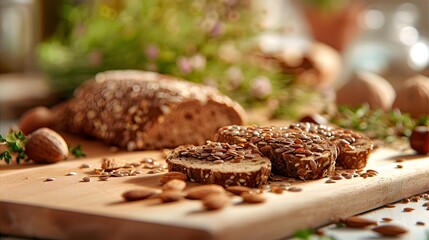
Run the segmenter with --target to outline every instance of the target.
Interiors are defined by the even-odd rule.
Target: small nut
[[[30,159],[38,163],[54,163],[63,160],[67,158],[69,153],[67,144],[61,135],[54,131],[48,128],[42,128],[37,130],[28,136],[27,141],[25,148],[25,152]]]
[[[195,187],[188,190],[187,193],[186,198],[191,199],[202,199],[212,194],[222,194],[225,192],[224,188],[218,185],[212,184],[208,184],[210,185],[204,185]]]
[[[376,232],[383,236],[388,236],[393,237],[398,236],[404,234],[408,232],[408,230],[400,226],[394,225],[381,225],[383,226],[379,226],[372,229],[372,231]]]
[[[122,196],[125,200],[126,201],[133,201],[142,200],[147,198],[151,196],[155,193],[155,191],[151,189],[139,189],[137,190],[131,190],[123,193]]]
[[[354,228],[365,228],[365,227],[373,225],[377,225],[377,222],[364,218],[356,216],[352,216],[354,217],[350,217],[346,219],[345,218],[345,223],[347,227]]]
[[[251,189],[247,187],[243,186],[230,186],[226,188],[227,191],[239,196],[243,194],[244,193],[249,193]]]
[[[428,154],[429,152],[429,127],[427,126],[418,126],[414,128],[410,137],[410,145],[412,149],[416,151],[420,154]]]
[[[219,194],[211,194],[202,199],[202,203],[205,209],[208,210],[216,210],[221,209],[225,207],[229,204],[230,200],[228,196],[226,194],[222,193],[217,193]]]
[[[244,193],[241,195],[243,199],[243,202],[253,204],[265,202],[266,198],[265,195],[264,195],[260,193],[256,194],[252,193]]]
[[[176,190],[167,190],[158,195],[158,196],[164,204],[165,203],[178,201],[184,198],[185,194],[184,192]]]
[[[160,181],[163,185],[164,184],[174,179],[178,179],[184,181],[186,181],[187,177],[186,175],[180,172],[179,172],[171,171],[173,172],[168,172],[161,176]]]
[[[174,190],[180,191],[184,190],[186,186],[186,182],[182,180],[178,179],[174,179],[166,183],[162,186],[163,191]]]

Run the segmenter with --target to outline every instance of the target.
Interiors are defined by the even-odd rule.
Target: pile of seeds
[[[142,174],[145,170],[147,174],[155,174],[165,172],[167,171],[167,165],[164,163],[155,160],[151,158],[145,158],[138,162],[131,162],[127,163],[123,161],[111,158],[102,158],[101,168],[97,169],[94,169],[95,174],[99,177],[99,180],[103,181],[107,181],[111,177],[119,177],[136,176]],[[81,180],[85,182],[90,182],[90,177],[85,177]],[[88,164],[82,164],[80,168],[87,168],[91,166]]]
[[[212,161],[217,164],[220,164],[226,161],[240,162],[242,160],[255,158],[255,156],[261,156],[256,148],[249,148],[249,144],[244,144],[240,145],[234,144],[207,141],[205,145],[197,146],[187,146],[182,148],[178,150],[180,156],[207,160],[208,161]]]

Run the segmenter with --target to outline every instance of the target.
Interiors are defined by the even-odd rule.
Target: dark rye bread
[[[335,160],[337,156],[337,148],[335,144],[323,137],[317,134],[307,133],[300,130],[293,130],[282,127],[271,127],[241,126],[234,125],[220,128],[216,136],[216,141],[223,142],[227,142],[231,144],[245,142],[259,149],[262,154],[270,159],[272,163],[273,172],[280,175],[299,178],[303,180],[319,179],[333,174],[335,169]]]
[[[203,144],[208,139],[213,139],[218,128],[226,125],[243,123],[244,111],[238,104],[211,87],[195,84],[157,73],[129,70],[110,71],[97,74],[94,79],[87,82],[78,88],[71,100],[53,109],[56,123],[59,127],[75,133],[92,136],[103,141],[108,144],[120,146],[129,150],[171,148],[186,144]]]
[[[240,145],[207,141],[205,145],[197,146],[191,145],[178,147],[168,154],[166,162],[167,162],[169,171],[176,171],[184,173],[187,177],[189,181],[205,184],[216,184],[224,186],[236,186],[257,187],[267,183],[268,178],[271,172],[271,164],[270,160],[260,155],[257,149],[249,147],[248,145]]]
[[[298,123],[294,123],[289,126],[289,128],[294,129],[299,129],[307,132],[312,133],[318,134],[325,137],[329,139],[336,144],[339,148],[339,153],[338,157],[336,161],[336,168],[349,169],[359,169],[364,168],[367,164],[369,156],[374,146],[372,140],[365,136],[347,129],[337,128],[328,127],[328,126],[305,122]]]

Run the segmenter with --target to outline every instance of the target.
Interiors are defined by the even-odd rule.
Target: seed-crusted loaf
[[[270,160],[260,154],[257,149],[251,147],[247,144],[241,145],[215,142],[207,141],[206,144],[199,146],[190,145],[186,146],[180,146],[168,154],[166,162],[167,162],[169,171],[176,171],[184,173],[187,177],[189,181],[205,184],[216,184],[224,186],[236,186],[257,187],[267,183],[268,178],[271,172],[271,164]]]
[[[92,136],[101,140],[108,144],[116,145],[131,150],[169,148],[185,144],[202,144],[209,139],[213,139],[218,128],[229,124],[242,124],[244,120],[244,111],[241,106],[211,87],[195,84],[157,73],[132,70],[124,70],[120,71],[109,71],[97,74],[94,79],[83,84],[75,93],[74,97],[67,102],[54,108],[55,122],[61,127],[72,132]]]
[[[260,152],[271,160],[273,167],[273,172],[280,175],[299,178],[303,180],[315,179],[319,179],[333,174],[335,169],[335,160],[337,156],[337,149],[336,145],[324,137],[317,134],[308,133],[301,130],[293,130],[282,127],[265,127],[232,125],[221,128],[216,135],[216,141],[223,142],[227,142],[231,144],[246,142],[259,149]]]
[[[357,169],[364,168],[366,165],[370,154],[374,146],[372,141],[367,137],[361,134],[348,130],[340,128],[332,128],[324,125],[320,125],[312,123],[304,122],[298,123],[292,123],[288,128],[295,129],[299,129],[307,132],[312,133],[318,134],[325,137],[329,139],[336,144],[339,148],[339,153],[338,157],[336,161],[336,167],[346,169]]]

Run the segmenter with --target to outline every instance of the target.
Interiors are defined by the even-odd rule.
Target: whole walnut
[[[337,91],[336,101],[337,105],[345,105],[353,107],[359,106],[363,104],[368,104],[371,109],[380,109],[387,110],[391,109],[391,107],[396,95],[395,91],[389,82],[380,76],[370,72],[360,71],[355,73],[354,73],[350,80],[343,86],[339,89]]]
[[[403,88],[398,91],[397,97],[393,103],[393,107],[399,109],[403,112],[409,113],[413,118],[417,118],[429,115],[429,78],[421,75],[417,75],[412,77],[405,81]]]

